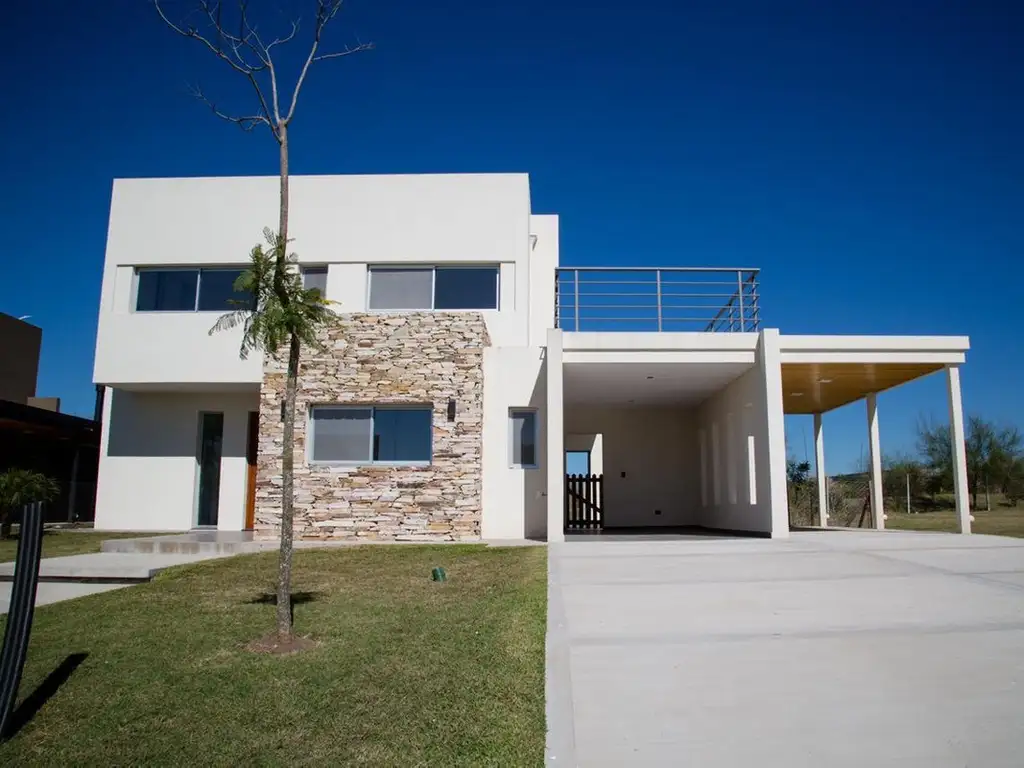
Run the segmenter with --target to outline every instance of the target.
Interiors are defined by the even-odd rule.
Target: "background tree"
[[[992,484],[1004,489],[1022,452],[1022,439],[1016,427],[1000,426],[975,415],[969,417],[966,424],[965,445],[968,478],[972,508],[978,509],[978,493],[983,486],[987,497]],[[932,488],[938,487],[941,491],[951,489],[953,484],[952,451],[948,425],[921,420],[918,425],[918,448],[931,474]],[[990,499],[987,503],[990,509]]]
[[[12,468],[0,474],[0,537],[6,539],[11,537],[14,514],[19,510],[30,503],[50,501],[60,494],[60,488],[57,482],[44,474],[26,469]]]
[[[330,316],[322,301],[312,302],[309,292],[304,290],[288,253],[289,185],[289,129],[295,116],[298,98],[313,63],[344,57],[373,47],[363,43],[334,50],[324,49],[324,31],[340,12],[343,0],[316,0],[309,47],[290,92],[281,89],[282,77],[275,59],[277,49],[299,36],[302,19],[291,21],[289,31],[272,38],[258,30],[247,0],[227,3],[216,0],[195,0],[191,12],[178,22],[167,16],[162,0],[152,0],[161,19],[173,31],[200,44],[239,75],[251,89],[256,101],[253,111],[239,116],[222,111],[198,86],[193,92],[216,116],[249,131],[261,126],[267,128],[279,146],[279,217],[277,231],[267,234],[269,250],[258,244],[253,250],[250,270],[238,280],[254,292],[250,308],[227,315],[234,320],[219,321],[214,330],[246,320],[241,354],[258,347],[275,358],[282,347],[287,347],[287,373],[283,421],[281,529],[277,597],[277,635],[281,644],[292,640],[291,589],[295,399],[301,347],[315,340],[317,330]]]

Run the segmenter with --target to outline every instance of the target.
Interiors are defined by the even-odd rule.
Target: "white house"
[[[326,351],[305,350],[301,366],[296,423],[296,534],[305,537],[415,540],[544,537],[560,540],[566,527],[695,526],[782,537],[788,535],[784,414],[822,412],[866,398],[875,526],[883,527],[877,392],[940,370],[948,377],[960,527],[969,532],[959,372],[969,345],[965,337],[791,336],[761,325],[756,269],[560,269],[558,216],[533,214],[526,174],[434,175],[292,177],[291,235],[304,280],[338,304],[339,325],[324,336]],[[282,365],[261,355],[239,358],[239,331],[209,333],[264,226],[277,221],[277,177],[116,180],[113,189],[93,378],[106,388],[96,516],[97,529],[180,531],[203,526],[272,536],[279,522]],[[816,420],[816,454],[824,499],[824,447],[820,416]],[[566,479],[567,451],[577,469],[600,479]]]

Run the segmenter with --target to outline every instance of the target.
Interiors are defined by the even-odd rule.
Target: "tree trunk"
[[[300,340],[293,331],[290,338],[283,420],[282,483],[281,522],[276,618],[278,639],[282,642],[288,642],[292,636],[291,588],[291,573],[293,553],[293,491],[295,403],[300,352]],[[283,277],[287,268],[287,249],[289,198],[288,141],[286,126],[278,125],[278,135],[280,146],[280,203],[278,237],[279,244],[276,275]],[[289,299],[282,279],[277,282],[278,297],[286,307]]]
[[[294,518],[293,503],[294,438],[295,404],[300,352],[299,338],[293,333],[290,340],[284,410],[282,472],[282,502],[279,565],[277,592],[277,629],[279,640],[283,642],[288,641],[292,634],[291,591],[291,576],[293,549],[293,524]]]
[[[282,256],[286,257],[287,249],[288,222],[289,210],[289,177],[288,144],[287,126],[281,125],[278,129],[278,134],[280,146],[280,201],[278,234],[284,244]]]

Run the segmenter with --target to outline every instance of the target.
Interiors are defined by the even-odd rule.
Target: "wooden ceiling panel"
[[[806,414],[821,413],[863,398],[868,394],[883,391],[944,368],[941,364],[927,363],[782,363],[783,404],[785,414]]]

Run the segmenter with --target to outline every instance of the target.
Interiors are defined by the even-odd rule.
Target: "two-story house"
[[[826,509],[822,412],[866,398],[875,525],[883,527],[877,392],[940,370],[948,377],[960,520],[969,531],[959,378],[969,341],[962,337],[792,336],[762,325],[756,269],[560,268],[558,216],[533,214],[526,174],[432,175],[292,177],[291,234],[303,280],[335,303],[339,323],[325,335],[326,351],[303,351],[296,414],[295,530],[301,537],[400,540],[562,537],[566,527],[695,526],[775,536],[788,535],[784,413],[814,413],[821,508]],[[96,521],[100,529],[179,531],[202,527],[274,535],[280,520],[283,365],[260,355],[239,357],[240,331],[208,333],[219,315],[231,308],[232,287],[263,227],[277,221],[277,177],[118,180],[114,182],[98,330],[94,381],[106,388]],[[566,480],[566,455],[593,478]]]

